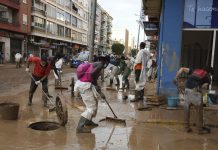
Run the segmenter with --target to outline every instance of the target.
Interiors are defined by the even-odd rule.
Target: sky
[[[141,6],[141,0],[97,0],[98,4],[112,16],[113,18],[112,25],[114,26],[111,28],[119,28],[128,29],[130,33],[131,35],[131,33],[135,36],[135,40],[137,41],[139,24],[135,21],[139,19],[139,17]],[[143,40],[144,38],[143,30],[141,27],[140,34],[140,40],[139,42]]]

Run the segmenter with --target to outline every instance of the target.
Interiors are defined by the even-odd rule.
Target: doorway
[[[198,68],[202,68],[206,66],[211,66],[211,64],[213,64],[215,73],[214,72],[213,80],[212,84],[213,82],[212,88],[218,87],[218,67],[214,66],[218,66],[218,38],[216,38],[216,35],[218,35],[218,31],[210,30],[184,30],[183,33],[182,41],[181,58],[180,63],[182,68],[183,67],[187,67],[195,69]],[[213,41],[215,42],[215,46],[213,45]],[[214,57],[213,54],[213,48],[214,50]],[[216,33],[215,35],[213,34]]]

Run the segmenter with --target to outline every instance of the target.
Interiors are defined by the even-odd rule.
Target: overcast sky
[[[113,27],[114,28],[124,28],[128,29],[130,33],[132,33],[135,37],[136,41],[137,40],[138,30],[138,25],[136,21],[137,20],[139,19],[140,10],[141,6],[141,0],[97,0],[98,4],[110,14],[113,18],[113,23],[112,21]],[[143,40],[143,31],[141,28],[140,40]]]

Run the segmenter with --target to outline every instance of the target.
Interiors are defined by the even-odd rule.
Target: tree
[[[116,55],[120,55],[123,54],[124,49],[124,45],[120,43],[114,43],[112,46],[112,52],[116,54]]]
[[[135,49],[132,49],[131,52],[132,57],[135,57],[137,55],[137,51],[139,50]]]

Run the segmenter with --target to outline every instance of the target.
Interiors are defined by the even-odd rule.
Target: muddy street
[[[123,124],[103,121],[99,123],[99,120],[107,116],[113,117],[113,115],[104,101],[100,100],[98,106],[99,106],[96,118],[94,118],[94,122],[98,122],[99,126],[93,129],[91,133],[76,134],[76,129],[80,116],[84,109],[83,103],[79,100],[71,98],[70,85],[71,79],[75,74],[75,70],[68,66],[64,66],[62,79],[64,87],[68,87],[68,89],[61,92],[63,94],[66,101],[68,113],[68,122],[65,127],[61,126],[58,129],[49,131],[44,131],[34,130],[28,127],[31,123],[43,121],[59,122],[55,112],[49,112],[47,108],[43,107],[43,103],[41,99],[41,92],[39,86],[33,97],[33,102],[32,106],[27,106],[28,96],[28,92],[30,84],[30,78],[25,71],[25,68],[16,69],[13,65],[2,65],[0,68],[0,102],[15,102],[20,104],[19,114],[17,120],[0,120],[0,149],[5,150],[78,150],[90,150],[94,149],[101,150],[109,149],[118,150],[187,150],[216,150],[218,146],[218,132],[217,128],[211,128],[211,134],[199,135],[195,132],[189,133],[184,132],[183,119],[183,109],[171,110],[166,110],[164,106],[156,107],[152,107],[152,110],[137,110],[147,104],[144,102],[129,103],[129,99],[125,100],[121,98],[122,93],[114,90],[106,90],[105,86],[108,84],[107,80],[102,84],[102,88],[105,93],[108,100],[118,117],[126,120],[127,125],[123,127]],[[205,122],[209,124],[218,124],[217,113],[216,111],[207,111],[205,114]],[[50,73],[49,80],[49,92],[53,97],[52,101],[61,91],[54,89],[54,78],[52,73]],[[147,92],[153,88],[153,84],[152,87],[146,87]]]

